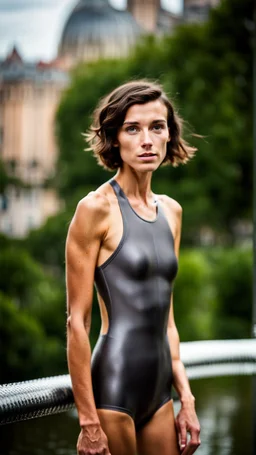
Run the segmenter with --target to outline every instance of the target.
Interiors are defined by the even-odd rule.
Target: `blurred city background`
[[[181,341],[219,339],[250,338],[252,322],[252,201],[253,99],[252,95],[253,11],[253,0],[112,0],[0,0],[0,342],[1,367],[0,382],[4,383],[67,373],[65,338],[66,303],[65,298],[65,240],[69,224],[79,200],[113,175],[98,166],[86,147],[83,135],[90,125],[92,112],[100,98],[121,83],[137,78],[147,78],[161,82],[184,121],[184,137],[199,150],[194,159],[185,166],[160,168],[153,177],[153,190],[157,193],[165,193],[179,201],[183,208],[183,227],[178,277],[175,284],[174,310]],[[196,398],[209,407],[201,409],[215,423],[206,434],[209,451],[200,447],[201,454],[243,455],[244,437],[239,439],[244,422],[247,441],[250,445],[252,389],[250,379],[227,379],[203,383],[204,395],[198,381],[193,387],[202,394]],[[95,345],[100,326],[98,307],[95,299],[90,342]],[[73,454],[66,442],[66,451],[54,445],[40,451],[25,451],[26,455],[38,453]],[[226,431],[218,418],[223,410],[230,428]],[[5,453],[22,454],[21,448],[11,448],[10,441]],[[222,411],[217,407],[218,397],[222,397]],[[223,431],[222,443],[215,438]],[[18,431],[24,437],[24,429]]]

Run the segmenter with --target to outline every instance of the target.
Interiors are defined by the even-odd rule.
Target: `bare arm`
[[[176,418],[176,425],[178,433],[180,447],[183,455],[192,455],[200,444],[200,427],[198,419],[196,415],[195,406],[195,399],[191,391],[189,383],[184,366],[180,358],[180,347],[179,335],[174,321],[173,310],[173,306],[172,304],[170,312],[168,328],[168,337],[170,345],[172,358],[173,384],[179,396],[181,404],[181,408]],[[189,432],[191,437],[189,442],[187,440],[187,432]]]
[[[199,436],[200,432],[200,427],[195,410],[195,399],[192,394],[184,366],[180,357],[180,341],[178,331],[174,320],[173,303],[173,297],[172,295],[167,333],[171,351],[172,358],[173,384],[179,396],[181,404],[181,408],[176,418],[176,424],[178,432],[180,446],[183,455],[189,455],[193,454],[200,444],[200,440]],[[174,244],[176,256],[178,259],[181,233],[182,210],[179,204],[172,200],[168,205],[171,212],[172,226],[174,238]],[[191,438],[189,442],[187,442],[187,431],[191,433]]]
[[[79,202],[77,209],[70,226],[66,243],[66,276],[67,298],[67,354],[69,371],[71,376],[73,391],[78,413],[80,426],[82,430],[78,439],[78,453],[86,454],[93,450],[100,454],[108,454],[107,439],[101,428],[94,401],[91,376],[91,352],[89,340],[93,294],[94,273],[101,243],[107,231],[107,213],[108,207],[104,197],[95,193],[88,196]]]
[[[195,399],[191,391],[189,383],[184,366],[180,358],[180,344],[179,335],[176,326],[174,322],[173,311],[173,304],[172,304],[170,312],[168,330],[168,337],[171,348],[172,360],[173,378],[174,376],[173,384],[179,396],[182,406],[190,405],[194,405]]]

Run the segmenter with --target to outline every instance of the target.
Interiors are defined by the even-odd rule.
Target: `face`
[[[170,140],[169,131],[167,123],[167,108],[160,99],[143,104],[136,104],[131,106],[127,112],[123,124],[119,130],[117,136],[117,143],[119,147],[120,153],[123,163],[123,168],[129,166],[139,172],[146,172],[153,171],[159,167],[166,155],[166,148],[167,144]]]

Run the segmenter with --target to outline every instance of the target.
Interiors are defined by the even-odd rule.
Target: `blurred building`
[[[215,7],[220,3],[220,0],[182,0],[184,1],[184,5],[183,18],[185,22],[202,22],[206,20],[207,20],[210,10]]]
[[[108,0],[80,0],[71,13],[64,27],[59,46],[58,55],[59,60],[64,68],[68,69],[80,61],[92,61],[101,58],[117,58],[126,57],[140,36],[147,33],[159,34],[170,33],[174,26],[181,21],[181,17],[170,13],[162,9],[160,0],[127,0],[127,10],[121,11],[114,8],[109,4]]]
[[[184,15],[177,16],[163,9],[160,0],[127,0],[127,9],[123,11],[117,10],[111,6],[107,0],[80,0],[74,8],[64,26],[55,60],[47,64],[42,62],[30,63],[23,61],[16,48],[0,64],[0,158],[8,174],[13,180],[18,179],[23,182],[23,186],[10,184],[0,196],[0,231],[12,237],[24,237],[31,228],[39,227],[49,215],[56,213],[60,206],[55,193],[46,182],[54,175],[57,152],[54,130],[55,113],[63,90],[69,83],[68,71],[80,61],[94,61],[100,58],[119,58],[127,56],[141,35],[151,33],[158,36],[171,33],[175,26],[183,21],[205,20],[211,7],[216,5],[219,0],[184,0]]]
[[[40,62],[36,64],[27,63],[23,61],[15,47],[4,61],[0,62],[0,157],[8,174],[13,180],[18,179],[23,182],[23,186],[15,185],[9,185],[0,197],[0,230],[8,235],[16,237],[23,237],[31,228],[40,226],[47,217],[59,210],[59,203],[53,190],[47,189],[45,183],[53,175],[57,156],[57,149],[54,136],[54,121],[55,113],[63,88],[68,84],[68,77],[66,73],[54,67],[54,64],[44,64]]]

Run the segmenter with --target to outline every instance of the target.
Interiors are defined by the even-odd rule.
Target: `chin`
[[[144,163],[143,165],[137,166],[136,165],[136,170],[140,172],[152,172],[156,170],[160,165],[160,163]]]

